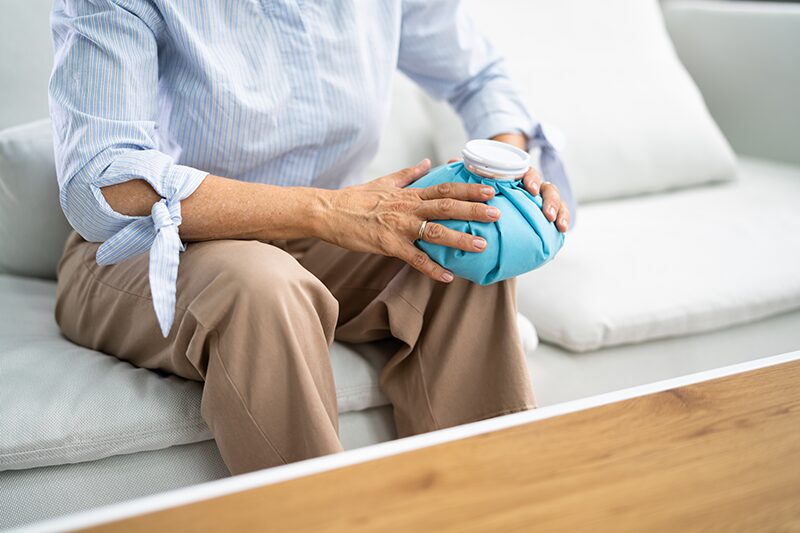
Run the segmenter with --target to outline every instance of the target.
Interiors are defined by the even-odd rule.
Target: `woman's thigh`
[[[153,308],[148,279],[149,254],[145,253],[115,265],[99,266],[94,259],[99,243],[88,243],[73,232],[68,240],[59,269],[56,319],[64,335],[77,344],[116,356],[141,368],[160,369],[192,380],[203,380],[205,376],[204,346],[207,336],[232,314],[233,306],[249,304],[268,321],[271,301],[296,288],[328,293],[326,289],[282,249],[262,242],[225,240],[190,243],[181,255],[177,285],[175,322],[167,338],[162,336]]]

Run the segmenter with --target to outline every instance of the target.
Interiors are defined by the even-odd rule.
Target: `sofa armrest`
[[[706,0],[673,0],[664,2],[665,20],[679,56],[699,87],[713,116],[737,153],[800,164],[800,4],[769,2]]]

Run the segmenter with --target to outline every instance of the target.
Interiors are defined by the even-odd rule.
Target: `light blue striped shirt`
[[[174,318],[176,277],[182,244],[179,237],[180,201],[191,195],[208,173],[249,181],[286,185],[337,188],[356,180],[375,151],[388,110],[393,74],[398,68],[436,98],[448,100],[459,113],[471,138],[486,138],[504,132],[521,131],[544,147],[543,173],[567,191],[563,168],[508,78],[500,58],[456,0],[55,0],[52,17],[55,63],[50,83],[50,107],[53,120],[61,204],[70,223],[87,241],[102,242],[97,254],[98,264],[111,264],[150,250],[150,288],[162,333],[167,336]],[[106,202],[100,188],[132,179],[145,179],[162,197],[147,218],[117,214]]]

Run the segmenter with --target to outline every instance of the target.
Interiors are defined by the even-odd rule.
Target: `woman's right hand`
[[[317,227],[317,237],[347,249],[397,257],[434,280],[448,282],[453,281],[453,274],[437,264],[413,244],[418,237],[423,221],[452,219],[488,222],[496,221],[500,216],[499,210],[484,203],[494,196],[494,188],[479,184],[444,183],[425,188],[404,188],[426,174],[430,169],[430,161],[426,159],[414,167],[407,168],[361,185],[327,191],[321,195],[323,206]],[[450,229],[440,224],[429,222],[422,237],[425,241],[471,252],[482,252],[486,246],[484,239]]]

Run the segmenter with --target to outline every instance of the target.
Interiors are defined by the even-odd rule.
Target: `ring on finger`
[[[423,220],[419,228],[417,240],[422,240],[428,223],[428,220]]]

